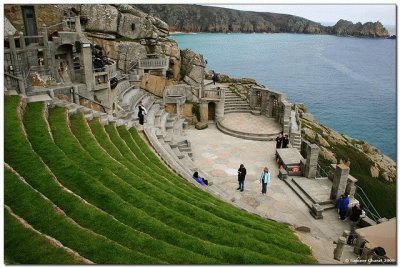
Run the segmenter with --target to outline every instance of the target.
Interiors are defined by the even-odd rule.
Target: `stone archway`
[[[215,120],[216,106],[215,102],[209,102],[208,105],[208,119],[209,121],[213,121]]]

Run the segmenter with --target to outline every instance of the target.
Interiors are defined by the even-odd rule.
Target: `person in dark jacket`
[[[214,85],[215,85],[218,79],[217,75],[213,70],[212,73],[212,80]]]
[[[289,140],[289,138],[287,134],[285,134],[282,139],[282,148],[288,148]]]
[[[238,186],[237,190],[244,191],[244,184],[246,173],[246,169],[243,164],[241,164],[238,170],[238,176],[239,188]]]
[[[276,140],[276,148],[280,148],[282,147],[283,133],[284,132],[280,132],[278,136],[277,136],[275,140]]]
[[[144,123],[144,115],[148,113],[147,112],[143,104],[142,105],[142,101],[140,101],[139,104],[138,109],[139,109],[138,113],[139,121],[140,125],[143,125]]]

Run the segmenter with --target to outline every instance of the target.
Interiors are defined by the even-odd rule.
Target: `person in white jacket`
[[[262,189],[261,193],[264,195],[266,194],[267,190],[267,185],[269,184],[270,180],[270,173],[268,169],[268,167],[265,167],[263,171],[261,173],[260,178],[259,180],[262,185]]]

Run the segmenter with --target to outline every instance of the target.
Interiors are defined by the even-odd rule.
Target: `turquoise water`
[[[181,49],[188,48],[204,55],[208,62],[208,68],[235,78],[250,77],[271,89],[286,93],[290,102],[306,104],[309,110],[320,123],[339,132],[358,139],[365,140],[381,150],[381,152],[396,160],[396,40],[342,37],[323,35],[287,34],[226,34],[200,33],[198,34],[188,34],[172,35]]]

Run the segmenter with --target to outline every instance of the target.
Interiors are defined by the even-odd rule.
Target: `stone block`
[[[324,210],[323,209],[319,204],[313,204],[310,212],[312,216],[316,219],[322,219],[323,217],[322,213],[323,213]]]
[[[296,230],[301,232],[305,232],[309,233],[311,231],[309,227],[305,226],[300,226],[295,228]]]
[[[278,177],[282,180],[286,180],[288,178],[288,174],[286,170],[285,169],[281,169],[280,168]]]
[[[208,127],[208,123],[204,122],[198,122],[197,124],[196,122],[195,128],[199,130],[206,129]]]

